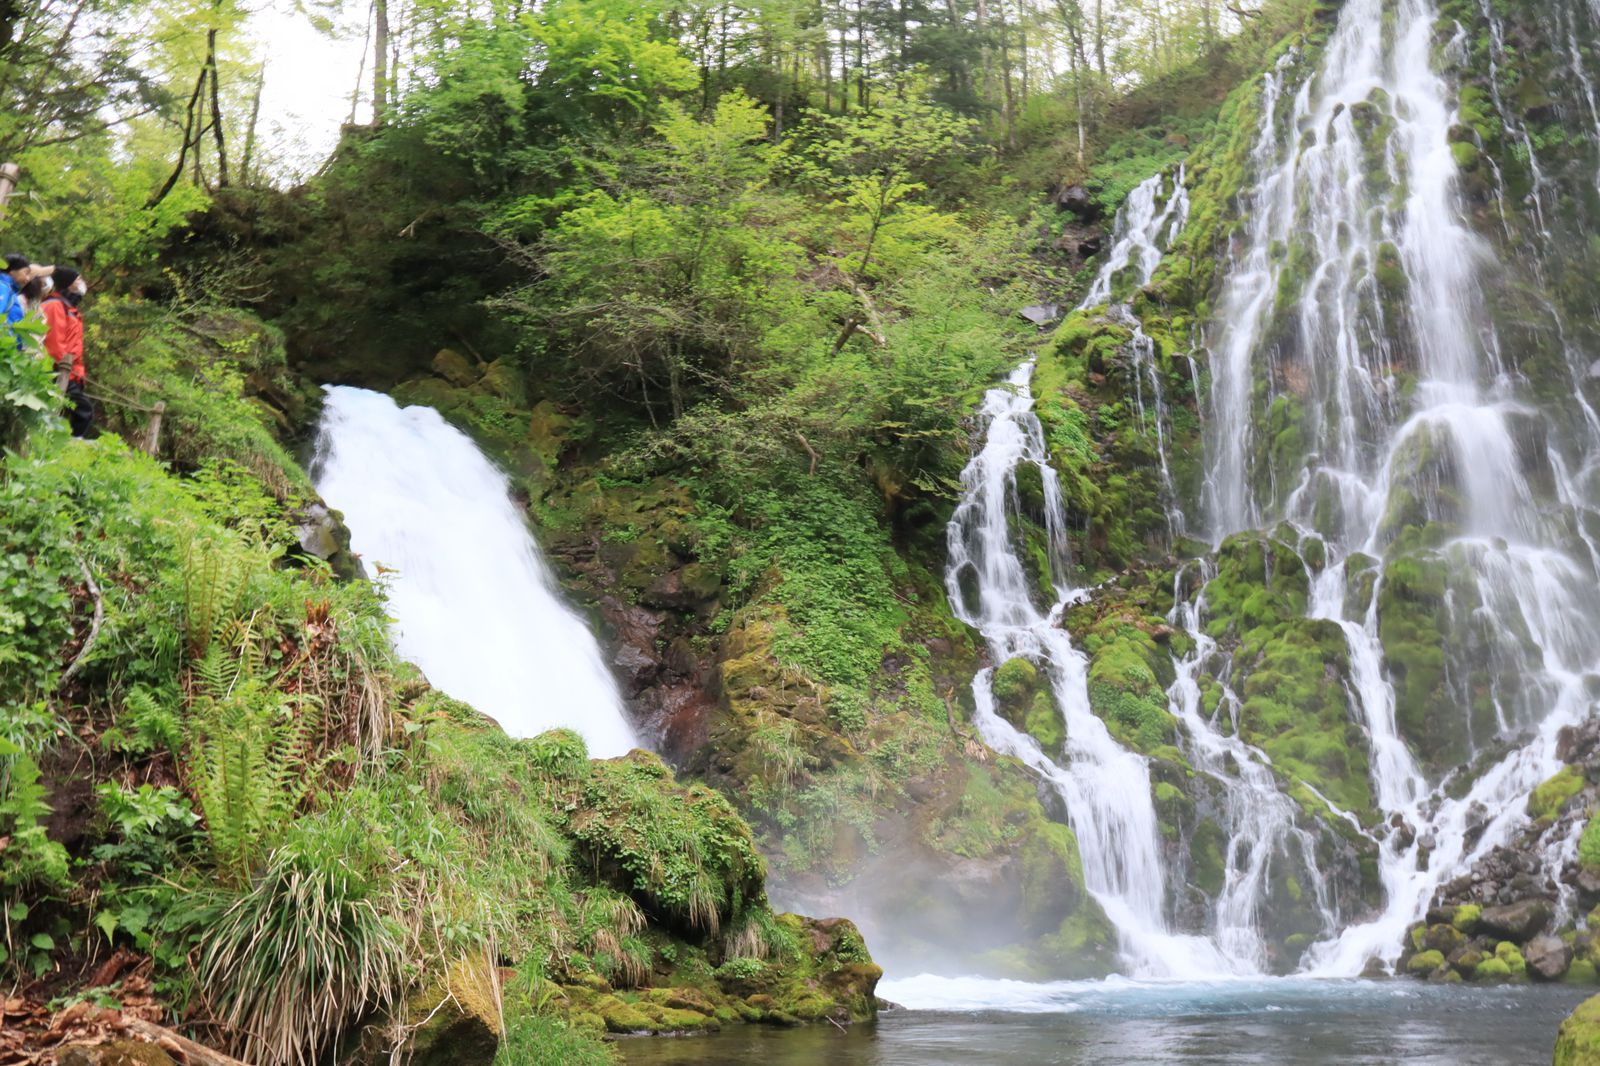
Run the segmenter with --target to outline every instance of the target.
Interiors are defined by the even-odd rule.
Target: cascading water
[[[1481,311],[1476,272],[1487,251],[1463,221],[1450,139],[1455,117],[1431,59],[1437,13],[1423,0],[1398,3],[1390,33],[1379,0],[1346,3],[1318,74],[1300,86],[1283,120],[1284,65],[1266,83],[1246,241],[1225,282],[1213,350],[1205,508],[1213,539],[1286,521],[1324,550],[1313,575],[1307,614],[1339,624],[1348,645],[1351,688],[1369,738],[1375,801],[1383,815],[1409,831],[1387,833],[1378,851],[1387,904],[1379,918],[1346,929],[1308,954],[1312,970],[1330,974],[1359,972],[1370,958],[1396,956],[1405,927],[1422,914],[1436,887],[1501,842],[1523,819],[1521,799],[1556,769],[1555,733],[1594,710],[1585,686],[1600,651],[1600,617],[1592,555],[1581,536],[1586,494],[1564,471],[1591,466],[1593,455],[1570,456],[1538,428],[1538,415]],[[1447,676],[1488,668],[1488,680],[1463,695],[1489,707],[1460,724],[1474,753],[1511,740],[1515,747],[1454,798],[1428,777],[1397,722],[1396,695],[1381,638],[1380,604],[1389,561],[1399,559],[1441,575],[1448,632],[1479,660],[1445,647]],[[1262,379],[1269,403],[1286,396],[1302,410],[1307,458],[1287,485],[1255,439]],[[1356,559],[1380,569],[1364,602],[1350,602],[1346,569]]]
[[[1600,686],[1600,552],[1596,548],[1600,421],[1576,386],[1556,430],[1501,342],[1480,296],[1479,270],[1490,254],[1465,221],[1452,142],[1461,135],[1452,94],[1434,67],[1438,15],[1429,0],[1348,0],[1314,75],[1303,79],[1291,50],[1264,79],[1240,229],[1205,340],[1212,380],[1202,410],[1207,456],[1199,522],[1183,514],[1166,475],[1167,420],[1152,348],[1133,309],[1112,297],[1116,285],[1148,282],[1187,207],[1181,177],[1163,202],[1163,176],[1136,189],[1118,217],[1117,244],[1082,305],[1131,326],[1134,400],[1157,442],[1173,534],[1203,527],[1219,550],[1232,535],[1288,538],[1306,571],[1305,615],[1344,637],[1343,696],[1365,731],[1376,821],[1362,822],[1301,781],[1330,816],[1375,845],[1384,905],[1352,926],[1318,866],[1318,834],[1271,759],[1243,739],[1232,654],[1205,632],[1209,558],[1179,570],[1170,622],[1189,638],[1168,695],[1191,767],[1216,783],[1225,809],[1225,879],[1210,901],[1208,937],[1175,937],[1169,927],[1145,761],[1118,746],[1088,706],[1084,658],[1058,626],[1063,608],[1090,594],[1066,582],[1059,497],[1029,393],[1031,362],[985,399],[986,441],[963,475],[963,498],[950,527],[949,595],[958,615],[984,633],[996,665],[1021,655],[1047,668],[1069,737],[1061,763],[996,713],[987,669],[974,680],[978,724],[989,744],[1030,764],[1062,795],[1081,846],[1088,885],[1118,927],[1132,973],[1204,975],[1260,972],[1269,962],[1261,920],[1272,863],[1293,863],[1323,928],[1300,965],[1312,974],[1351,975],[1399,953],[1403,934],[1444,882],[1463,873],[1526,822],[1524,797],[1563,765],[1555,756],[1559,730],[1593,715]],[[1403,717],[1386,635],[1385,595],[1424,578],[1438,586],[1441,684],[1456,708],[1460,771],[1418,754],[1415,712]],[[1015,547],[1016,471],[1031,462],[1043,473],[1056,596],[1048,610],[1035,606]],[[1526,129],[1507,121],[1506,134],[1525,143],[1533,182],[1528,208],[1542,233],[1548,192]],[[1592,372],[1550,307],[1574,386]],[[1296,424],[1302,446],[1286,459],[1268,427],[1277,415]],[[1551,874],[1575,852],[1570,830],[1548,849]],[[1506,46],[1495,25],[1490,60],[1498,64]],[[1463,52],[1461,28],[1442,54]]]
[[[345,516],[355,553],[388,576],[388,598],[398,653],[419,666],[435,686],[494,718],[512,736],[530,736],[560,726],[582,734],[593,757],[622,755],[639,743],[625,718],[621,699],[591,631],[560,601],[554,580],[510,495],[508,481],[467,437],[429,407],[399,407],[386,395],[343,386],[328,388],[313,467],[319,493]]]
[[[1089,706],[1086,658],[1059,624],[1062,611],[1088,594],[1070,583],[1062,498],[1030,392],[1033,361],[1020,365],[1005,385],[987,393],[980,415],[985,425],[983,445],[962,473],[963,496],[948,528],[947,594],[958,618],[982,632],[996,666],[1020,656],[1044,668],[1067,729],[1062,763],[996,713],[989,667],[974,678],[975,722],[988,745],[1031,766],[1060,795],[1078,839],[1087,887],[1118,930],[1123,955],[1133,972],[1146,976],[1200,977],[1223,972],[1251,972],[1255,966],[1244,956],[1231,955],[1204,937],[1173,934],[1164,914],[1165,878],[1146,759],[1121,747]],[[1140,185],[1119,217],[1116,244],[1084,305],[1093,306],[1110,298],[1115,277],[1131,269],[1138,284],[1148,283],[1161,258],[1161,248],[1184,223],[1188,199],[1180,174],[1163,207],[1158,201],[1166,180],[1160,176]],[[1037,468],[1043,485],[1045,530],[1055,600],[1041,611],[1018,551],[1012,516],[1018,513],[1017,473],[1026,464]],[[1125,304],[1114,311],[1130,318]]]
[[[1144,758],[1121,747],[1089,706],[1086,659],[1059,625],[1060,612],[1085,594],[1068,586],[1061,492],[1032,406],[1031,361],[1016,369],[1006,385],[988,392],[981,414],[987,425],[984,445],[962,473],[963,497],[949,525],[948,596],[958,618],[982,632],[996,665],[1021,656],[1044,668],[1067,731],[1064,763],[1059,763],[997,713],[991,687],[992,667],[974,678],[975,723],[988,745],[1029,765],[1062,797],[1080,846],[1086,885],[1119,932],[1123,954],[1136,973],[1161,976],[1200,976],[1228,969],[1227,960],[1202,938],[1172,935],[1163,916],[1165,884],[1148,770]],[[1017,511],[1016,474],[1023,464],[1034,464],[1042,476],[1056,602],[1040,611],[1015,544],[1010,516]]]
[[[1185,166],[1181,164],[1172,176],[1158,174],[1133,189],[1116,218],[1113,251],[1099,270],[1079,310],[1108,305],[1107,314],[1130,329],[1132,336],[1127,348],[1132,361],[1132,383],[1139,422],[1155,439],[1163,504],[1170,534],[1178,537],[1185,533],[1183,512],[1178,505],[1168,453],[1169,417],[1154,343],[1128,303],[1113,300],[1113,288],[1131,275],[1139,286],[1149,283],[1166,249],[1186,225],[1190,208]],[[1150,403],[1145,398],[1145,389],[1150,390]]]

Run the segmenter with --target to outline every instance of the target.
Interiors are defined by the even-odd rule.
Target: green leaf
[[[52,937],[48,933],[41,932],[33,934],[30,938],[30,942],[33,947],[42,951],[52,951],[55,947],[55,943]]]

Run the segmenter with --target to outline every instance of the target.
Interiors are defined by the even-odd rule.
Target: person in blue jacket
[[[3,318],[5,328],[10,331],[19,350],[23,347],[22,337],[11,328],[26,315],[26,308],[20,291],[34,279],[51,275],[54,271],[54,266],[36,266],[25,256],[15,253],[5,255],[4,272],[0,274],[0,314]]]

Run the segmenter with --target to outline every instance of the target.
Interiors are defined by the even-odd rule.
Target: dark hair
[[[45,278],[37,277],[29,281],[21,290],[21,295],[27,299],[31,304],[36,304],[45,294]]]
[[[64,266],[57,266],[52,276],[56,291],[64,293],[78,280],[81,275],[77,270]]]
[[[9,253],[5,255],[5,271],[8,272],[19,270],[31,266],[31,262],[27,257],[17,253]]]

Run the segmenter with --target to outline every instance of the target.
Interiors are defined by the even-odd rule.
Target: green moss
[[[1438,950],[1428,950],[1415,953],[1408,961],[1406,968],[1409,973],[1416,974],[1429,974],[1440,968],[1444,963],[1444,956]]]
[[[1558,1033],[1554,1050],[1553,1066],[1591,1066],[1600,1061],[1600,995],[1581,1003],[1562,1024]]]
[[[1528,800],[1528,815],[1536,821],[1553,821],[1567,802],[1583,790],[1585,783],[1582,772],[1576,766],[1566,766],[1559,773],[1537,786]]]
[[[1506,964],[1512,976],[1520,976],[1525,972],[1526,964],[1520,951],[1516,945],[1510,942],[1501,941],[1497,944],[1495,950],[1495,958]]]
[[[1578,857],[1583,865],[1592,869],[1600,869],[1600,815],[1590,817],[1586,823],[1579,842]]]
[[[1472,903],[1457,905],[1452,916],[1451,923],[1459,930],[1470,935],[1475,930],[1481,916],[1482,910],[1480,905]]]
[[[1478,963],[1473,972],[1473,979],[1483,981],[1494,981],[1508,979],[1512,973],[1510,966],[1503,960],[1497,957],[1489,957]]]
[[[1592,960],[1579,958],[1573,960],[1566,973],[1562,976],[1562,981],[1567,984],[1588,985],[1600,984],[1600,973]]]

